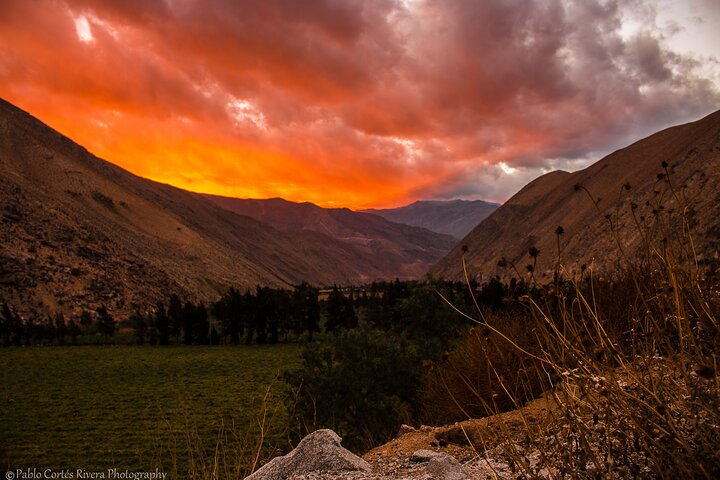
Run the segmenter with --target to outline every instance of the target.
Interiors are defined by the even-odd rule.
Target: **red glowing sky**
[[[421,198],[485,198],[502,202],[533,177],[556,168],[579,169],[610,151],[661,128],[698,118],[720,107],[720,4],[706,0],[649,2],[622,0],[465,1],[381,0],[254,1],[202,0],[0,0],[0,95],[43,120],[98,155],[137,174],[194,191],[253,198],[280,196],[291,200],[357,208],[393,206]]]

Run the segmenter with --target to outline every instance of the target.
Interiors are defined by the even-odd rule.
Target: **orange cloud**
[[[663,126],[698,117],[720,104],[718,86],[699,72],[697,59],[672,52],[650,17],[646,28],[634,35],[621,32],[624,2],[608,3],[431,1],[293,1],[157,0],[6,0],[0,4],[0,91],[6,99],[26,109],[97,154],[137,174],[192,190],[241,197],[279,197],[328,205],[362,207],[396,205],[422,197],[480,196],[503,201],[529,177],[552,168],[582,166],[596,155]]]

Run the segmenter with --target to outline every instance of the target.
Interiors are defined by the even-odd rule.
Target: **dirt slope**
[[[203,299],[211,299],[231,285],[250,287],[258,284],[280,286],[307,280],[318,285],[356,281],[355,272],[345,269],[316,246],[288,236],[255,220],[222,209],[198,195],[138,177],[94,156],[78,145],[7,102],[0,100],[0,285],[0,300],[6,300],[24,313],[46,313],[61,310],[68,314],[104,303],[114,310],[126,312],[135,306],[143,306],[172,292]]]
[[[452,237],[417,227],[394,223],[374,214],[352,211],[345,208],[322,208],[310,203],[296,203],[277,198],[262,200],[207,196],[211,201],[231,211],[254,218],[296,238],[300,238],[319,247],[346,269],[353,272],[355,276],[365,282],[381,279],[407,279],[422,278],[431,266],[449,252],[457,240]]]
[[[538,280],[550,279],[558,259],[557,228],[562,225],[564,232],[560,237],[561,263],[569,272],[576,271],[583,264],[609,269],[620,260],[621,253],[612,234],[613,228],[629,256],[635,255],[642,243],[642,238],[633,218],[633,203],[638,223],[650,225],[658,218],[665,224],[672,223],[674,231],[682,231],[682,203],[688,206],[684,216],[690,226],[699,259],[717,258],[720,243],[720,112],[716,112],[698,121],[666,129],[614,153],[583,170],[572,173],[555,171],[534,180],[482,222],[446,257],[432,269],[436,273],[451,278],[462,278],[462,246],[467,246],[466,260],[473,275],[486,279],[495,274],[505,277],[513,275],[511,267],[499,268],[498,263],[503,257],[522,273],[532,261],[528,254],[529,247],[534,246],[539,249],[536,273]],[[673,191],[669,189],[666,180],[657,177],[664,172],[662,162],[667,162]],[[687,200],[681,203],[673,198],[673,192]]]

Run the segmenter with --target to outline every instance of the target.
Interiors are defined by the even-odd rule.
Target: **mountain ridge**
[[[261,199],[243,199],[210,195],[203,196],[221,207],[239,214],[248,216],[271,226],[287,234],[321,245],[337,259],[341,261],[364,282],[394,278],[409,279],[422,277],[430,267],[455,245],[456,240],[450,236],[436,233],[423,228],[392,222],[379,216],[364,212],[356,212],[346,208],[323,208],[309,202],[293,202],[279,198]]]
[[[469,233],[476,225],[498,208],[500,204],[479,200],[419,200],[410,204],[396,208],[384,209],[367,209],[361,211],[381,216],[391,221],[424,228],[436,232],[452,236],[459,240]]]
[[[720,171],[720,110],[697,121],[665,129],[638,141],[607,156],[586,168],[572,173],[555,171],[533,180],[481,223],[432,269],[433,273],[455,279],[462,279],[462,256],[473,275],[486,279],[496,275],[507,278],[518,275],[502,264],[515,265],[518,272],[534,262],[528,255],[529,247],[540,250],[534,275],[538,281],[551,279],[558,257],[558,226],[563,228],[560,236],[562,264],[569,274],[577,273],[583,264],[610,271],[622,258],[609,227],[610,221],[628,256],[635,256],[643,240],[633,220],[633,213],[649,222],[658,215],[681,230],[680,218],[665,219],[675,209],[686,208],[673,199],[668,187],[663,184],[665,174],[663,165],[667,165],[670,180],[688,200],[686,220],[692,228],[700,259],[716,258],[720,244],[720,218],[716,207],[720,202],[720,180],[716,172]]]
[[[173,292],[197,300],[210,300],[230,286],[246,288],[259,284],[280,287],[307,281],[320,285],[357,282],[355,274],[333,260],[318,246],[286,235],[253,219],[222,209],[197,194],[139,177],[91,154],[87,150],[17,107],[0,99],[0,174],[4,180],[0,186],[0,300],[9,302],[22,313],[48,314],[59,311],[75,312],[105,303],[112,310],[127,312],[131,309],[145,307]]]

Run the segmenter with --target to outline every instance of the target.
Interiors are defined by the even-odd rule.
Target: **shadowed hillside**
[[[213,298],[231,285],[251,287],[257,284],[282,286],[306,280],[319,285],[357,281],[356,275],[315,246],[285,235],[255,220],[220,208],[199,195],[141,178],[96,157],[80,146],[5,101],[0,102],[0,297],[25,313],[37,309],[38,313],[62,310],[67,313],[105,303],[112,309],[126,311],[135,306],[145,305],[170,293],[189,295],[202,299]]]
[[[559,237],[562,265],[570,272],[577,271],[582,264],[605,268],[613,267],[623,254],[617,247],[615,235],[625,247],[625,253],[632,257],[643,244],[640,232],[655,225],[677,231],[688,227],[693,235],[695,249],[699,259],[717,258],[720,242],[720,111],[698,121],[664,130],[614,153],[583,170],[572,173],[557,171],[545,175],[530,183],[481,223],[445,258],[433,268],[434,273],[457,279],[463,278],[461,259],[463,246],[467,246],[466,261],[473,275],[508,277],[514,275],[513,265],[522,273],[526,272],[526,265],[533,263],[527,252],[532,245],[540,251],[534,276],[540,281],[550,279],[558,260],[558,227],[562,227]],[[680,211],[679,203],[690,206],[686,211]]]
[[[345,208],[322,208],[310,203],[295,203],[278,198],[263,200],[230,198],[215,196],[206,196],[214,203],[231,211],[254,218],[292,236],[316,245],[334,259],[345,269],[364,282],[380,279],[409,279],[422,277],[432,265],[449,251],[457,243],[455,238],[420,228],[391,222],[379,216],[362,212],[355,212]]]

